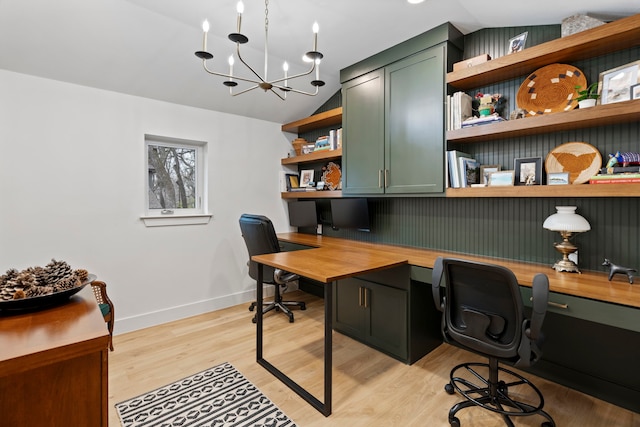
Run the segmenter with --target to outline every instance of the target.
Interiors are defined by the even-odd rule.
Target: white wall
[[[22,269],[32,266],[44,266],[53,258],[66,261],[74,268],[85,268],[107,283],[109,293],[116,306],[116,334],[248,301],[254,297],[254,283],[247,275],[247,253],[239,231],[238,218],[244,212],[265,214],[272,219],[277,231],[288,231],[285,203],[279,198],[278,173],[281,169],[279,159],[287,154],[291,147],[278,124],[115,93],[0,70],[0,275],[10,268]],[[209,207],[213,217],[208,225],[196,225],[146,228],[140,219],[144,206],[145,163],[144,134],[149,134],[208,142],[209,163]]]

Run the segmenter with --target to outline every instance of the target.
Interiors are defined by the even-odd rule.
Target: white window
[[[206,143],[202,142],[150,135],[145,135],[146,179],[145,215],[143,218],[147,226],[162,225],[176,225],[202,223],[208,222],[210,216],[208,213],[205,186],[206,178]]]

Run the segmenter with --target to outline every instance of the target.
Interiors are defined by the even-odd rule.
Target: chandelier
[[[233,54],[228,58],[229,74],[214,71],[208,68],[207,61],[213,58],[213,54],[207,52],[207,40],[209,28],[209,24],[206,19],[203,24],[203,49],[194,53],[198,58],[202,59],[204,69],[207,73],[225,78],[223,84],[229,88],[230,95],[235,96],[245,93],[257,88],[272,92],[284,101],[288,92],[292,92],[310,96],[316,96],[319,88],[326,83],[319,78],[319,64],[324,55],[317,51],[317,45],[318,23],[313,24],[313,50],[305,53],[302,60],[312,63],[308,71],[288,76],[289,64],[285,61],[283,65],[283,76],[273,79],[268,79],[268,10],[269,0],[265,0],[264,43],[264,73],[261,75],[244,60],[240,52],[240,46],[248,42],[248,38],[241,33],[242,14],[245,8],[241,0],[237,5],[237,32],[228,35],[229,40],[236,44],[236,55],[239,61],[249,70],[253,77],[245,77],[233,74],[233,67],[235,60]],[[315,71],[315,79],[309,83],[316,88],[312,93],[289,86],[290,81],[310,74]],[[235,93],[233,89],[238,85],[237,80],[253,84],[248,88]],[[280,93],[273,89],[279,89]]]

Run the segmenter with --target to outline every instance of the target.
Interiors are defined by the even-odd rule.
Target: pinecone
[[[4,287],[6,285],[7,281],[14,279],[17,275],[18,274],[18,270],[14,268],[7,270],[6,274],[0,276],[0,288]]]
[[[69,264],[64,261],[57,261],[53,258],[50,263],[45,266],[45,275],[46,279],[45,284],[50,286],[54,286],[60,280],[72,275],[73,271]]]
[[[30,290],[37,287],[35,276],[26,270],[19,273],[13,278],[10,280],[6,281],[5,285],[0,289],[0,299],[4,300],[19,299],[21,294],[16,295],[16,293],[21,292],[28,294]]]
[[[46,286],[47,274],[46,269],[40,266],[36,266],[34,267],[30,267],[26,270],[34,275],[37,283],[35,284],[38,286]]]
[[[83,284],[88,278],[88,271],[85,269],[76,269],[74,272],[74,273]]]
[[[54,288],[49,286],[34,286],[24,293],[28,298],[51,294],[52,293],[54,292]]]
[[[70,289],[77,286],[81,284],[81,282],[75,274],[66,277],[56,282],[53,286],[53,292],[59,292],[65,290]]]

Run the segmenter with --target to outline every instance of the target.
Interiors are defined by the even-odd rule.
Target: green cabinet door
[[[352,278],[348,278],[339,281],[334,287],[333,325],[335,329],[351,337],[362,341],[365,337],[365,330],[366,314],[365,309],[362,303],[362,291],[361,289],[362,281]]]
[[[366,336],[369,344],[404,361],[408,358],[408,343],[407,339],[408,333],[408,291],[368,282],[365,288],[366,296],[365,301],[369,312]]]
[[[344,194],[379,194],[385,192],[382,184],[384,164],[384,70],[377,70],[345,83],[342,88],[343,108],[343,161],[342,190]]]
[[[387,66],[385,70],[385,147],[386,193],[442,193],[444,189],[444,105],[445,83],[444,46],[437,46]]]

